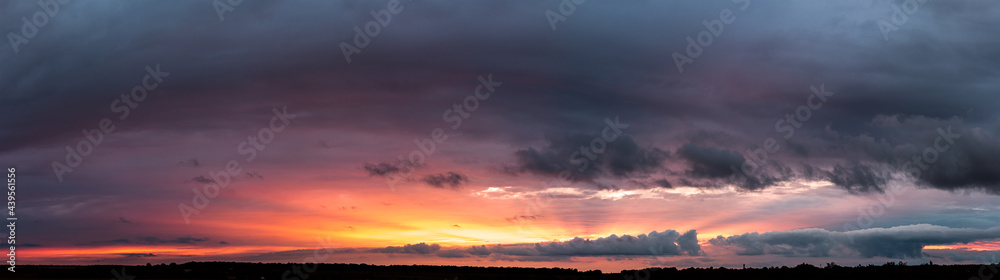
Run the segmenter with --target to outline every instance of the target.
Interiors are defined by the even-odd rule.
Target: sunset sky
[[[9,40],[0,50],[0,163],[16,170],[17,261],[23,264],[134,264],[203,261],[298,262],[554,267],[615,271],[653,266],[716,267],[886,263],[979,263],[1000,261],[1000,37],[1000,2],[982,1],[575,1],[188,1],[0,2],[0,28]]]

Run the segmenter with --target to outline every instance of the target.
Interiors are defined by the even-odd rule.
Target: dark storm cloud
[[[448,172],[441,174],[434,174],[425,176],[422,181],[434,187],[439,188],[450,188],[455,189],[459,188],[463,184],[470,182],[467,176],[458,173],[452,172]]]
[[[744,173],[743,166],[746,161],[742,155],[734,151],[711,147],[703,147],[692,143],[688,143],[677,149],[676,155],[687,164],[687,168],[684,172],[680,182],[687,186],[706,188],[717,188],[729,183],[746,190],[760,190],[789,179],[795,176],[791,170],[784,166],[772,161],[763,166],[759,165],[749,174]]]
[[[690,143],[678,148],[676,153],[679,157],[689,162],[690,169],[686,171],[686,175],[697,178],[724,178],[732,176],[734,172],[730,167],[739,167],[744,163],[745,159],[739,153],[727,150],[710,147],[703,147]]]
[[[668,180],[664,179],[659,179],[654,181],[655,184],[663,188],[673,188],[673,185]]]
[[[962,138],[956,140],[951,150],[940,152],[939,160],[917,176],[924,185],[945,190],[978,189],[995,194],[1000,194],[1000,146],[1000,130],[995,128],[991,130],[987,129],[965,130]],[[933,153],[921,153],[921,157],[931,158],[923,154],[931,155]]]
[[[719,236],[709,241],[713,245],[735,249],[739,255],[759,255],[770,254],[790,256],[829,257],[859,256],[866,258],[880,257],[897,258],[921,258],[923,245],[944,245],[996,239],[1000,237],[1000,226],[987,229],[953,228],[923,224],[885,228],[874,228],[843,232],[834,232],[821,229],[806,229],[760,233],[748,233],[726,237]]]
[[[619,178],[632,176],[639,177],[662,168],[663,162],[669,157],[669,153],[654,147],[640,147],[631,137],[622,135],[607,144],[600,153],[593,152],[591,145],[594,139],[601,139],[600,135],[580,135],[564,136],[565,137],[551,136],[547,137],[549,145],[541,149],[530,148],[519,150],[514,153],[517,162],[514,166],[506,168],[510,172],[516,174],[531,174],[549,177],[558,178],[563,170],[572,173],[571,181],[591,181],[599,177],[606,177]]]
[[[38,145],[65,145],[80,138],[79,131],[115,114],[108,112],[108,104],[140,81],[144,65],[160,63],[172,73],[161,89],[172,92],[169,99],[154,94],[132,113],[143,121],[121,123],[119,130],[166,129],[188,131],[231,127],[257,107],[281,100],[298,101],[303,110],[327,109],[314,115],[314,125],[362,113],[381,116],[336,124],[342,129],[421,131],[440,122],[440,113],[462,95],[431,97],[433,89],[443,87],[453,91],[467,87],[455,82],[455,76],[466,77],[474,87],[475,76],[487,71],[507,79],[510,90],[486,100],[478,113],[507,113],[502,118],[469,119],[467,123],[494,129],[471,128],[464,132],[479,140],[491,136],[517,143],[535,140],[534,131],[580,132],[607,115],[627,114],[627,120],[658,119],[666,129],[677,128],[679,118],[731,124],[727,132],[756,127],[769,128],[779,109],[793,109],[802,103],[801,89],[818,80],[840,85],[843,91],[808,124],[861,122],[879,114],[908,114],[947,117],[971,108],[988,113],[997,97],[985,89],[1000,56],[987,51],[999,45],[984,27],[997,20],[988,12],[997,8],[995,4],[930,3],[920,9],[926,16],[953,19],[955,26],[926,28],[917,19],[883,43],[874,24],[878,17],[846,20],[839,18],[851,10],[842,5],[753,2],[752,12],[732,26],[681,76],[669,58],[671,50],[683,51],[686,37],[696,33],[705,17],[728,7],[727,3],[630,3],[596,2],[585,6],[593,11],[612,10],[616,13],[580,13],[553,33],[542,15],[558,3],[485,2],[454,7],[446,2],[428,1],[403,5],[405,10],[348,66],[337,44],[354,39],[353,27],[365,23],[382,3],[249,3],[232,12],[220,24],[213,8],[197,3],[116,2],[105,5],[67,5],[20,54],[2,53],[8,66],[0,70],[0,89],[10,93],[4,98],[24,101],[4,111],[33,121],[3,123],[3,138],[6,150]],[[38,5],[19,3],[4,11],[3,30],[18,30],[20,16],[32,13]],[[806,13],[832,28],[810,22],[801,31],[775,32]],[[225,91],[251,80],[282,91]],[[725,83],[745,87],[757,100],[742,98]],[[767,73],[780,78],[750,83],[756,73]],[[235,98],[255,106],[217,106]],[[112,14],[107,21],[88,20],[111,11],[129,11]],[[264,19],[271,28],[244,28]],[[191,106],[184,116],[175,113],[180,103]],[[78,42],[70,52],[60,48],[65,41]],[[309,88],[338,89],[336,96]],[[633,135],[644,142],[651,128]],[[662,11],[689,11],[664,18]],[[475,23],[462,21],[468,15],[480,15]],[[924,41],[939,33],[956,36]],[[735,64],[756,65],[751,69],[724,66]],[[121,55],[120,49],[130,49],[136,55]],[[185,21],[172,20],[180,13],[188,16]],[[961,92],[952,97],[939,92]],[[918,62],[927,67],[907,67]],[[792,147],[798,154],[808,150]]]
[[[820,152],[845,154],[859,160],[852,160],[834,166],[832,171],[822,171],[830,181],[854,193],[869,192],[880,192],[887,181],[892,178],[884,170],[895,171],[914,178],[919,185],[946,190],[979,190],[995,194],[1000,193],[1000,175],[994,170],[1000,170],[1000,144],[998,140],[1000,120],[989,121],[969,127],[965,119],[957,118],[939,119],[920,116],[879,115],[867,124],[868,132],[854,136],[846,136],[839,133],[830,134],[824,139],[830,143],[841,143],[839,147]]]
[[[884,193],[884,188],[889,179],[889,175],[879,171],[877,167],[856,162],[850,162],[843,166],[838,164],[833,167],[832,171],[825,173],[827,179],[832,183],[847,190],[852,194],[872,192]]]
[[[496,13],[538,13],[550,7],[541,4],[495,2],[457,7],[442,1],[404,4],[404,9],[371,45],[347,64],[337,46],[354,38],[353,27],[371,20],[369,11],[381,5],[372,2],[359,4],[323,3],[250,3],[229,14],[226,21],[220,23],[211,6],[193,2],[171,3],[116,2],[105,5],[69,5],[33,41],[20,54],[0,53],[9,66],[1,70],[0,86],[7,100],[19,100],[19,107],[6,107],[3,111],[32,120],[31,125],[6,121],[0,130],[20,133],[3,133],[4,151],[36,145],[62,145],[79,139],[81,129],[94,127],[102,117],[114,119],[120,114],[109,112],[109,104],[141,81],[147,65],[159,63],[170,76],[125,120],[119,121],[118,132],[157,129],[189,131],[194,130],[235,129],[249,125],[253,110],[279,102],[297,103],[302,110],[325,109],[315,115],[316,123],[374,112],[383,117],[338,124],[339,128],[415,132],[440,122],[441,112],[475,86],[475,76],[495,71],[498,78],[533,80],[542,73],[571,91],[548,88],[549,81],[525,83],[511,89],[503,99],[498,92],[478,113],[520,107],[520,112],[496,123],[505,129],[523,125],[521,119],[557,114],[551,121],[575,130],[616,111],[628,111],[629,102],[611,93],[620,82],[601,77],[605,62],[622,58],[608,55],[580,61],[593,50],[550,57],[526,57],[544,64],[529,76],[517,65],[510,64],[506,54],[546,52],[578,45],[580,39],[555,40],[543,20],[514,20]],[[37,5],[18,4],[4,13],[3,30],[18,30],[20,15],[33,13]],[[469,129],[475,135],[514,135],[514,139],[530,134],[525,129],[503,134],[481,129]],[[475,24],[455,24],[469,14],[491,14]],[[511,36],[522,40],[543,39],[536,44],[511,44]],[[238,90],[250,80],[262,84],[255,90]],[[415,22],[448,28],[448,32],[432,31]],[[239,28],[256,25],[263,18],[272,28]],[[381,92],[376,95],[349,97],[350,92]],[[423,99],[442,88],[452,94]],[[218,106],[237,99],[248,106]],[[66,41],[77,42],[72,51],[63,50]],[[310,88],[338,89],[339,95]],[[460,51],[442,51],[458,42]],[[178,114],[177,106],[188,106],[184,114]],[[51,115],[36,113],[42,109],[59,114]],[[405,104],[412,110],[392,109]],[[577,114],[582,111],[594,112],[587,117]],[[105,20],[81,20],[85,18],[109,18]],[[174,32],[197,28],[198,32]],[[177,15],[186,15],[185,20],[176,20]],[[131,50],[126,56],[118,50]]]

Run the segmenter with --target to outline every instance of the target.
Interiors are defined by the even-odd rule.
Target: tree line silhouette
[[[2,279],[103,279],[126,280],[168,279],[281,280],[359,279],[382,279],[387,280],[410,279],[507,279],[530,280],[536,279],[591,280],[714,279],[940,279],[973,279],[988,280],[994,276],[997,264],[977,265],[935,265],[931,263],[911,266],[903,262],[889,262],[882,265],[873,265],[846,267],[831,263],[819,267],[805,263],[792,267],[727,268],[723,267],[697,268],[650,268],[639,270],[626,270],[616,273],[605,273],[599,270],[580,271],[576,269],[558,268],[492,267],[456,266],[404,265],[336,264],[299,264],[312,269],[292,271],[293,263],[190,262],[182,264],[149,264],[137,266],[105,265],[77,266],[45,265],[21,265],[16,273],[6,273]]]

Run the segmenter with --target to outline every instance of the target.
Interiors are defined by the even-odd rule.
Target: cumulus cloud
[[[483,245],[464,248],[444,249],[437,253],[438,257],[455,258],[475,256],[501,255],[523,257],[562,257],[581,256],[650,255],[671,256],[682,255],[697,256],[702,254],[702,250],[698,242],[696,230],[690,230],[682,234],[673,230],[667,230],[662,232],[653,231],[648,234],[641,234],[636,236],[626,235],[618,236],[613,234],[609,236],[595,239],[588,239],[577,237],[567,241],[545,242],[530,244],[501,244],[490,246]],[[440,247],[436,245],[428,245],[420,244],[371,250],[372,252],[389,253],[416,252],[416,248],[407,252],[405,247],[420,245],[423,250],[421,254],[425,254],[439,251]]]
[[[953,228],[923,224],[885,228],[873,228],[842,232],[835,232],[816,228],[760,233],[748,233],[726,237],[720,236],[710,240],[710,244],[731,249],[740,255],[760,255],[769,254],[789,256],[826,257],[859,257],[918,258],[922,257],[922,248],[927,245],[944,245],[996,239],[1000,237],[1000,227],[984,229],[964,228]]]
[[[427,244],[423,242],[416,244],[407,244],[403,246],[391,246],[383,248],[371,249],[367,252],[382,253],[395,253],[418,254],[428,254],[436,252],[440,250],[441,246],[437,244]]]
[[[696,255],[702,250],[697,243],[697,234],[695,230],[691,230],[682,235],[672,229],[662,232],[653,232],[636,236],[626,235],[621,236],[613,235],[592,240],[578,237],[568,241],[543,243],[536,243],[531,249],[539,255],[668,255],[679,255],[683,254]]]

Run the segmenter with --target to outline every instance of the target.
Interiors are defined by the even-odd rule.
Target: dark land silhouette
[[[284,280],[357,279],[383,279],[387,280],[408,279],[556,279],[564,280],[605,279],[643,280],[652,279],[886,279],[968,279],[991,280],[997,275],[998,264],[958,265],[908,265],[901,263],[847,267],[829,264],[822,268],[807,264],[801,264],[793,267],[737,268],[650,268],[639,270],[626,270],[614,273],[606,273],[599,270],[579,271],[575,269],[553,268],[491,267],[408,265],[329,264],[263,263],[205,262],[191,262],[182,264],[169,264],[133,266],[109,265],[74,266],[46,265],[30,265],[18,266],[15,273],[5,272],[2,279],[102,279],[125,280],[165,279]]]

